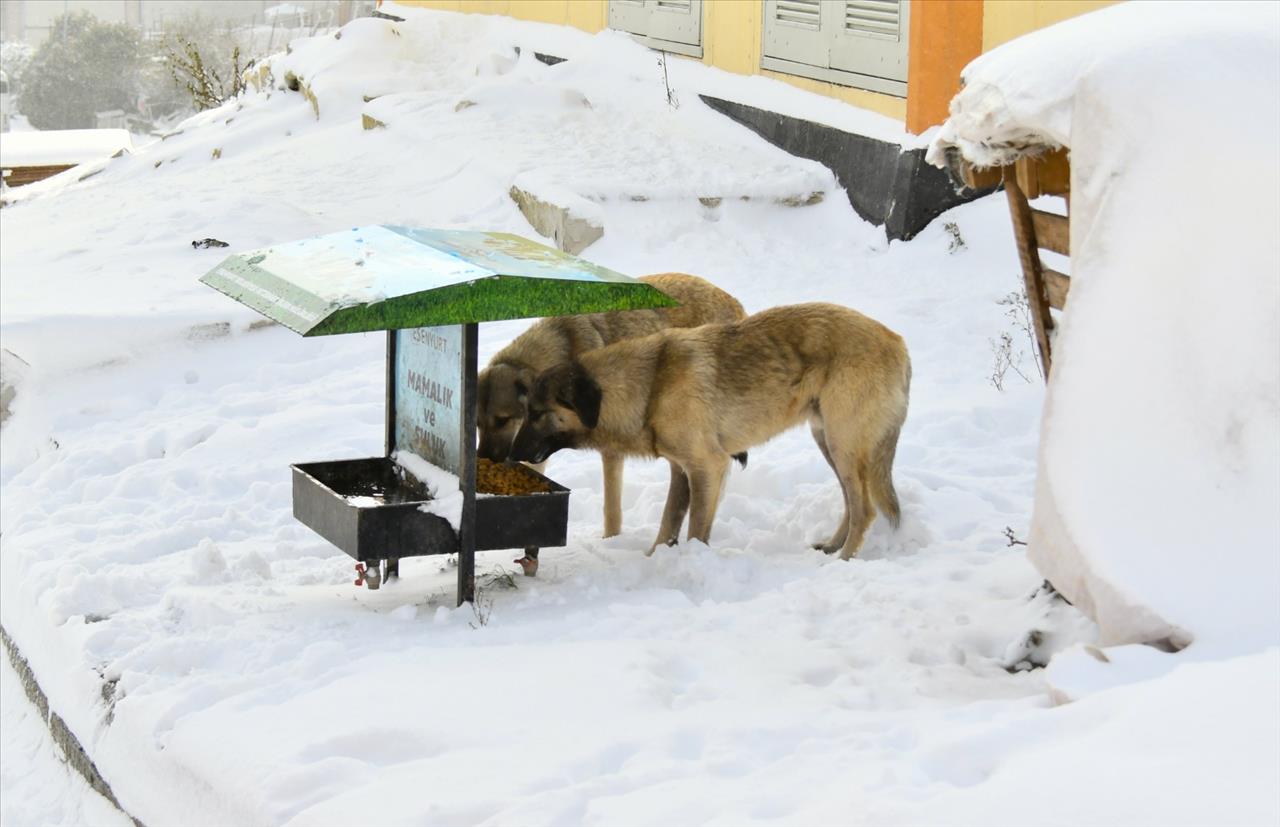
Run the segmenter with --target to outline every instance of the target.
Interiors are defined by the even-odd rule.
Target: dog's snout
[[[509,451],[509,441],[501,439],[498,435],[491,432],[481,431],[477,451],[478,456],[491,461],[500,462],[507,460]]]

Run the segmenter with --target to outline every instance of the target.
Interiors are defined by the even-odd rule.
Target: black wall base
[[[923,148],[903,150],[899,145],[840,130],[832,127],[705,95],[699,95],[707,105],[750,129],[771,143],[791,154],[819,162],[831,169],[848,194],[851,205],[862,218],[884,227],[890,240],[910,240],[945,210],[988,194],[994,190],[968,190],[961,194],[956,193],[948,173],[925,162]]]

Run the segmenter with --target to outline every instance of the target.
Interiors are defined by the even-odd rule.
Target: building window
[[[640,42],[652,48],[700,58],[702,54],[702,0],[608,0],[608,27],[637,35]]]
[[[763,50],[761,64],[763,68],[904,97],[907,89],[907,58],[910,0],[764,0]]]

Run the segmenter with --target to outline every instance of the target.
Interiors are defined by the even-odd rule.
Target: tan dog
[[[663,457],[671,464],[671,485],[655,545],[676,543],[686,512],[690,515],[688,538],[708,541],[730,457],[808,420],[818,447],[842,484],[845,512],[835,534],[817,547],[847,559],[857,552],[877,507],[896,528],[901,512],[892,479],[892,464],[907,411],[911,368],[903,339],[877,322],[850,309],[830,304],[806,304],[771,309],[739,322],[681,330],[671,329],[582,354],[576,364],[558,366],[539,375],[527,400],[527,418],[513,442],[511,458],[539,463],[561,448],[592,448],[613,456]]]
[[[732,322],[746,317],[742,306],[734,297],[697,276],[672,273],[647,276],[640,279],[680,302],[677,307],[603,313],[551,318],[537,322],[496,355],[478,377],[477,397],[478,403],[479,456],[496,461],[507,460],[510,448],[525,415],[525,397],[539,374],[556,366],[569,365],[585,353],[622,340],[645,336],[667,328],[687,328],[715,322]],[[623,455],[602,449],[604,484],[604,537],[611,537],[621,532],[622,514],[621,506]]]

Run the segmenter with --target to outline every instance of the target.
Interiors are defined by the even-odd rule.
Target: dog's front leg
[[[675,545],[678,541],[679,533],[690,505],[690,481],[684,471],[677,463],[669,461],[671,472],[671,478],[666,502],[657,538],[646,554],[651,556],[659,545]]]
[[[608,538],[620,534],[622,526],[622,495],[624,460],[620,455],[602,454],[604,493],[604,537]]]
[[[730,465],[730,458],[726,456],[716,458],[706,463],[690,468],[688,472],[690,487],[690,512],[688,538],[708,542],[719,502],[721,490]]]

